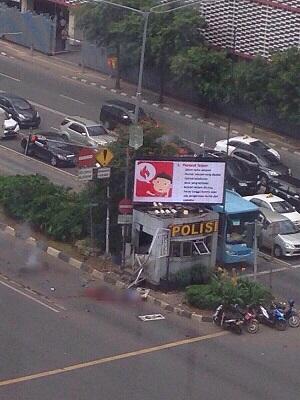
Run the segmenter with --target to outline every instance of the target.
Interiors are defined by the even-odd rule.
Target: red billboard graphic
[[[205,203],[218,204],[223,203],[225,166],[225,162],[195,161],[158,161],[138,160],[135,165],[134,194],[133,198],[134,202],[151,202],[156,201],[161,202],[196,203]]]

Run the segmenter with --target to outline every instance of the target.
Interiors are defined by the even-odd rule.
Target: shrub
[[[199,265],[195,265],[188,269],[179,271],[175,274],[171,274],[169,280],[172,286],[179,288],[184,288],[192,284],[197,284],[204,283],[207,281],[208,277],[207,268],[203,266]]]
[[[232,280],[228,275],[220,275],[222,276],[213,275],[208,285],[194,285],[187,288],[186,293],[186,298],[191,305],[201,308],[205,308],[212,309],[221,303],[229,305],[238,303],[242,306],[253,304],[259,304],[270,301],[272,299],[272,295],[269,290],[259,283],[244,279],[238,277],[237,281]]]

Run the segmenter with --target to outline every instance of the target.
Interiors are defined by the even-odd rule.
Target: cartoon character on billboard
[[[136,179],[136,197],[170,198],[172,195],[173,169],[173,161],[142,161],[137,163],[135,179]]]

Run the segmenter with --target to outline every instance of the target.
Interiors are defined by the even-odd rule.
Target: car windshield
[[[251,146],[255,147],[256,149],[263,150],[269,150],[269,146],[266,145],[266,144],[259,140],[257,140],[252,142],[251,141]]]
[[[13,103],[15,108],[19,110],[30,110],[32,108],[30,104],[26,101],[21,99],[15,99]]]
[[[276,222],[276,227],[277,233],[279,230],[279,234],[284,235],[299,233],[299,229],[297,229],[295,225],[290,221],[278,221],[280,222]],[[279,228],[277,231],[277,226],[279,226]],[[273,225],[272,223],[271,225]]]
[[[231,158],[232,159],[228,159],[227,164],[228,162],[228,169],[232,175],[237,176],[241,176],[239,177],[245,176],[245,174],[249,173],[248,169],[245,168],[238,160]]]
[[[255,220],[256,213],[250,212],[246,212],[248,213],[234,214],[227,215],[226,241],[229,244],[240,244],[245,243],[247,223],[252,222]]]
[[[271,153],[267,152],[264,152],[262,159],[263,163],[267,166],[272,166],[281,165],[279,160]]]
[[[104,127],[100,125],[96,125],[94,126],[89,126],[87,129],[90,137],[91,136],[99,136],[108,134]]]
[[[283,200],[281,201],[272,202],[271,204],[275,211],[282,214],[286,213],[290,213],[294,211],[294,209],[291,204],[290,204],[286,201]]]

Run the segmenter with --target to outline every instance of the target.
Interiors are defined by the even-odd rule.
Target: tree
[[[103,3],[104,4],[88,4],[81,6],[78,12],[78,25],[84,32],[85,37],[91,41],[95,41],[98,46],[112,47],[114,51],[117,59],[116,72],[116,81],[115,85],[116,89],[120,89],[120,76],[122,65],[122,54],[129,54],[125,51],[129,43],[135,42],[141,33],[141,18],[136,14],[128,10]],[[130,6],[135,8],[139,8],[141,1],[139,0],[132,0],[128,1],[124,0],[120,0],[119,4]]]
[[[268,88],[272,103],[276,109],[280,117],[294,124],[300,125],[300,50],[296,48],[291,48],[283,52],[277,53],[273,55],[270,66],[270,78]]]
[[[230,88],[231,74],[231,62],[227,57],[226,52],[222,51],[215,51],[202,45],[203,46],[194,46],[182,52],[173,58],[171,64],[171,69],[180,85],[188,85],[197,90],[202,99],[204,97],[212,104],[215,102],[227,101]]]
[[[269,65],[267,61],[261,57],[257,57],[252,61],[248,62],[244,61],[235,64],[234,72],[236,87],[235,100],[240,101],[252,107],[255,113],[262,113],[266,110],[269,98],[268,91],[268,87],[270,76]],[[252,120],[252,130],[255,131],[255,124]]]
[[[158,69],[160,80],[159,102],[163,102],[164,91],[166,74],[169,70],[173,58],[190,47],[198,44],[204,40],[199,29],[204,28],[204,21],[199,12],[194,9],[183,9],[185,10],[174,11],[169,13],[155,14],[150,17],[147,44],[147,51],[146,56],[148,65],[154,66]]]

